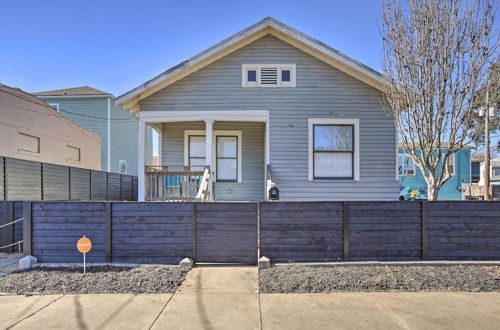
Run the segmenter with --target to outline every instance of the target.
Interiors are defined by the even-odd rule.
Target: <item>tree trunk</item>
[[[430,201],[434,201],[437,200],[438,196],[439,188],[438,190],[437,184],[429,184],[428,187],[427,195],[427,199]]]

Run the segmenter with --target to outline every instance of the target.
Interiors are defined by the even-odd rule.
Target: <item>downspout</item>
[[[110,172],[110,157],[111,139],[111,131],[110,133],[111,125],[111,99],[109,96],[107,99],[108,103],[107,104],[107,151],[107,172]]]

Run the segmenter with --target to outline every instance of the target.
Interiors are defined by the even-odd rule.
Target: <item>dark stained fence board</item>
[[[0,201],[4,200],[6,199],[5,192],[5,175],[4,171],[5,167],[4,165],[5,159],[4,157],[0,157]]]
[[[500,259],[500,202],[480,202],[471,201],[462,203],[452,202],[428,202],[428,258],[439,260],[445,259],[450,260],[496,260]]]
[[[121,200],[121,193],[120,191],[121,187],[120,178],[120,174],[112,173],[108,173],[108,200],[114,201],[118,201]]]
[[[101,202],[32,202],[32,255],[38,258],[38,262],[82,262],[82,254],[76,250],[76,241],[84,235],[90,239],[93,244],[92,249],[87,255],[87,262],[106,262],[105,253],[106,224],[105,203]],[[62,223],[57,220],[61,217],[65,219]]]
[[[260,255],[268,257],[274,262],[284,262],[335,261],[343,258],[343,206],[341,202],[324,202],[300,203],[272,202],[260,204]]]
[[[257,264],[257,219],[258,203],[196,203],[196,262],[209,262],[253,264]]]
[[[193,205],[189,203],[146,203],[112,203],[112,244],[111,249],[113,262],[147,263],[160,263],[175,264],[185,257],[192,257],[193,246],[192,241],[192,219]]]
[[[65,166],[58,165],[52,164],[42,163],[43,169],[43,200],[69,200],[69,167]]]
[[[70,200],[90,200],[90,170],[78,168],[70,168]]]
[[[121,200],[125,200],[129,201],[134,200],[133,193],[133,177],[131,176],[125,175],[121,175]]]
[[[18,242],[23,240],[23,221],[21,221],[14,224],[14,242]],[[19,219],[23,217],[23,202],[21,201],[14,201],[13,204],[14,218],[15,220]],[[19,252],[19,247],[23,252],[23,247],[21,243],[21,246],[15,246],[15,250]]]
[[[350,236],[350,256],[351,260],[415,260],[421,258],[421,207],[420,203],[402,202],[350,202],[349,228]],[[397,237],[400,240],[393,240]]]
[[[98,171],[91,171],[91,200],[106,200],[107,198],[107,174],[106,172]]]
[[[11,158],[6,158],[5,167],[6,165],[5,173],[7,180],[7,196],[9,200],[40,200],[42,197],[42,191],[41,187],[42,181],[41,163]]]
[[[132,183],[132,187],[133,191],[132,190],[133,196],[132,200],[137,201],[138,199],[138,177],[134,176],[133,179]]]

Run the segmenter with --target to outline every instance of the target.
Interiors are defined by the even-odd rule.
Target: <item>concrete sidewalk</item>
[[[104,295],[8,296],[0,297],[0,328],[27,329],[234,329],[356,329],[362,328],[379,329],[498,329],[500,324],[500,293],[345,293],[323,294],[258,294],[258,275],[256,267],[200,266],[192,269],[182,287],[174,294],[142,295]]]

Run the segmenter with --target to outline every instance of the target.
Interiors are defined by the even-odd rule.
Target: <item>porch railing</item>
[[[197,200],[198,195],[205,196],[199,193],[206,176],[207,168],[199,168],[201,167],[191,168],[188,166],[181,167],[167,166],[147,166],[145,169],[145,197],[147,201],[193,201]]]

